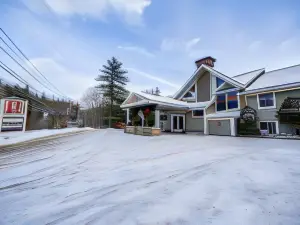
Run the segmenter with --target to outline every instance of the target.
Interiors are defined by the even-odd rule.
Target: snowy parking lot
[[[25,145],[14,148],[0,149],[0,224],[24,224],[28,225],[43,224],[90,224],[129,225],[176,224],[259,225],[300,224],[300,141],[209,136],[183,135],[164,135],[157,137],[147,137],[125,134],[121,131],[109,129],[50,140],[36,144]]]

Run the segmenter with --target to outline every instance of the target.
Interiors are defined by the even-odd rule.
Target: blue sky
[[[158,86],[164,95],[173,94],[192,74],[195,69],[194,60],[209,55],[217,58],[216,69],[229,76],[264,67],[270,70],[300,63],[300,15],[297,11],[300,7],[300,2],[296,0],[265,0],[259,1],[215,0],[95,0],[1,0],[0,5],[0,25],[12,38],[49,80],[67,95],[75,99],[79,99],[88,87],[96,85],[94,78],[98,75],[98,71],[108,58],[115,56],[123,62],[131,81],[128,85],[129,90],[138,91]],[[20,70],[1,52],[0,59],[4,61],[37,87],[40,87]],[[9,79],[7,75],[0,71],[0,76]]]

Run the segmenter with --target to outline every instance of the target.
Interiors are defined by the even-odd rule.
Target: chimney
[[[216,62],[216,59],[210,56],[206,57],[205,57],[195,61],[195,63],[198,69],[202,64],[208,65],[206,66],[214,67],[214,63]]]

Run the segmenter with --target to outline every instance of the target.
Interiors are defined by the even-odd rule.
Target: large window
[[[270,93],[266,94],[258,94],[258,100],[259,108],[271,108],[275,107],[275,104],[274,93]]]
[[[217,77],[216,78],[217,88],[221,86],[224,82],[223,80]]]
[[[192,117],[195,118],[202,118],[204,115],[204,111],[202,110],[193,110],[192,113]]]
[[[268,134],[275,134],[277,133],[276,122],[260,122],[260,130],[263,130],[268,131]]]
[[[226,96],[225,94],[223,95],[218,95],[217,98],[217,111],[222,111],[226,110]]]
[[[236,109],[239,107],[238,103],[238,99],[237,92],[230,92],[222,95],[218,95],[217,98],[217,102],[216,100],[217,106],[217,111],[222,111]]]
[[[237,92],[230,92],[228,93],[227,94],[227,107],[228,111],[230,109],[234,109],[238,108],[238,105]]]

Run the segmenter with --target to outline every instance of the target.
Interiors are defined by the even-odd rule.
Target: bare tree
[[[86,90],[81,99],[82,105],[85,107],[84,114],[85,125],[91,126],[95,128],[100,127],[102,124],[102,110],[103,96],[100,89],[98,88],[91,87]]]
[[[153,88],[151,89],[147,89],[141,92],[148,94],[155,95],[159,96],[161,92],[159,88],[157,86],[154,90]]]

